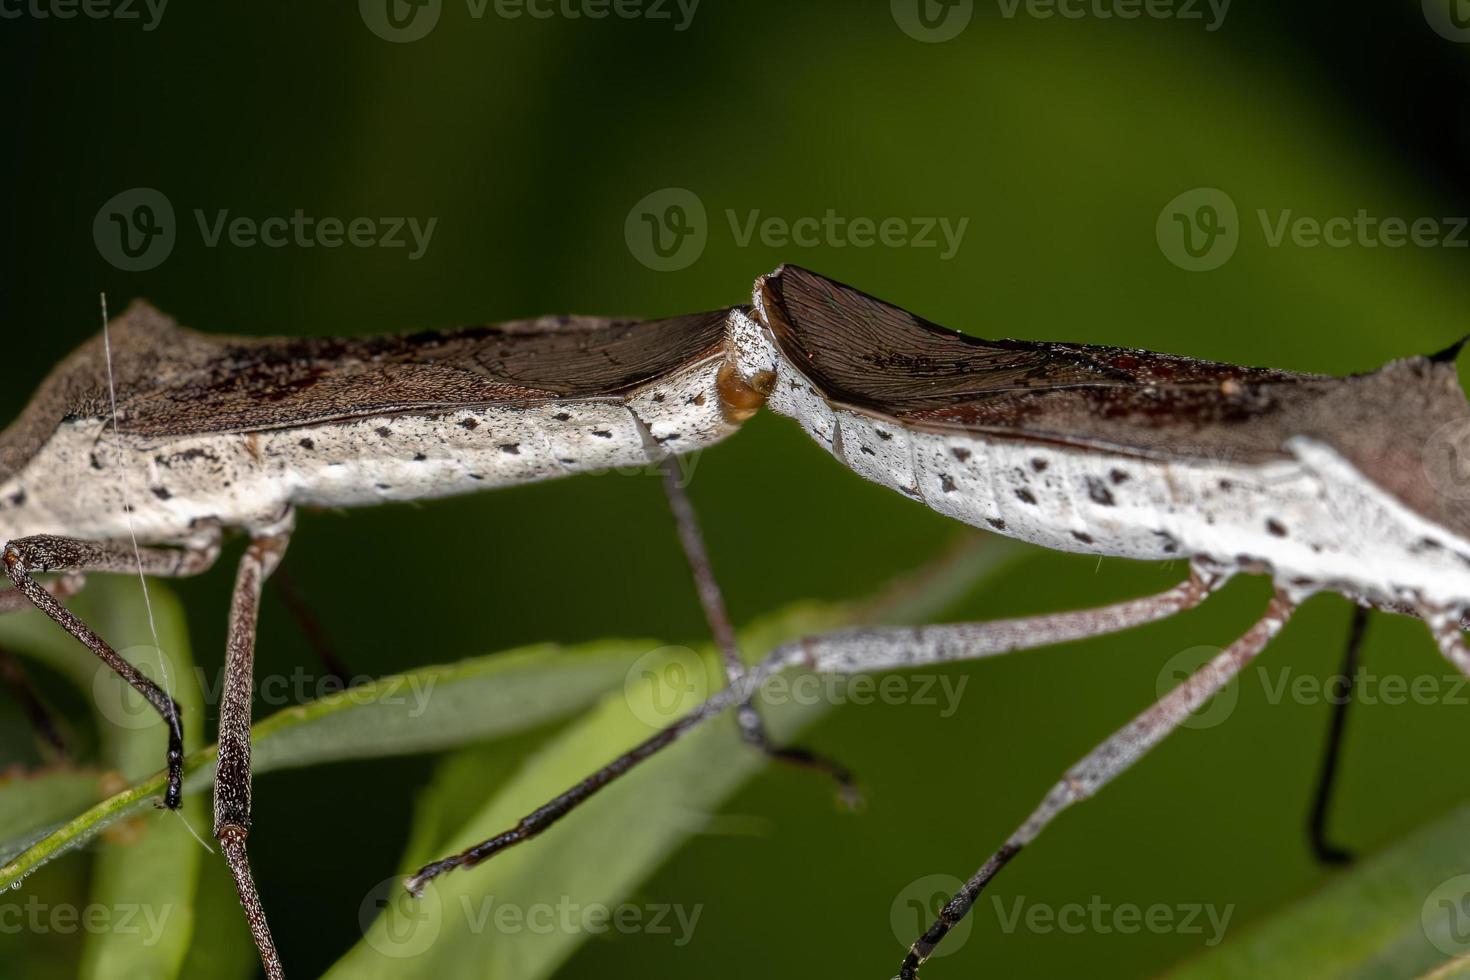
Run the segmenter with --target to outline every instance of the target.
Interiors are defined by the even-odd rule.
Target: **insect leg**
[[[309,604],[297,587],[294,578],[290,576],[285,568],[281,566],[269,579],[277,594],[301,629],[313,651],[330,677],[339,682],[343,687],[347,686],[350,675]]]
[[[179,706],[169,695],[120,655],[33,578],[33,574],[55,571],[135,572],[155,576],[176,577],[197,574],[210,566],[218,555],[218,539],[191,549],[133,548],[130,544],[85,541],[48,535],[39,535],[12,540],[5,545],[0,557],[16,589],[92,652],[133,687],[156,709],[168,725],[166,807],[177,810],[182,798],[183,745]]]
[[[899,980],[917,980],[919,968],[953,926],[965,916],[982,890],[1021,849],[1030,843],[1065,808],[1091,796],[1153,748],[1234,677],[1251,660],[1262,651],[1289,618],[1294,608],[1285,594],[1277,592],[1263,617],[1235,642],[1070,768],[1034,811],[943,908],[938,918],[912,946],[900,969]]]
[[[41,744],[48,747],[57,756],[63,758],[67,757],[67,747],[51,713],[30,681],[19,660],[7,651],[0,650],[0,676],[27,718],[35,735]]]
[[[1443,655],[1466,676],[1470,678],[1470,651],[1465,642],[1461,615],[1453,615],[1444,611],[1420,609],[1417,614],[1425,620]]]
[[[214,799],[214,831],[234,881],[268,979],[277,980],[285,976],[249,866],[246,844],[251,825],[251,753],[250,730],[254,656],[259,604],[263,583],[280,561],[289,539],[283,535],[254,539],[241,557],[229,617],[225,680],[219,716],[219,746]]]
[[[516,826],[462,852],[428,864],[404,881],[410,893],[419,894],[430,880],[454,868],[474,866],[505,849],[535,837],[601,789],[706,720],[752,697],[766,680],[787,668],[806,665],[809,669],[837,673],[859,673],[935,662],[973,659],[1111,633],[1161,619],[1199,604],[1226,581],[1223,575],[1196,565],[1186,581],[1160,594],[1091,610],[996,621],[913,628],[870,628],[838,632],[782,645],[742,676],[739,683],[717,692],[696,710],[630,750],[520,820]]]
[[[1318,780],[1309,822],[1309,837],[1313,852],[1318,861],[1327,864],[1344,864],[1353,860],[1350,852],[1329,842],[1326,827],[1343,742],[1348,711],[1351,703],[1360,656],[1370,610],[1364,606],[1355,606],[1350,626],[1340,676],[1344,679],[1341,696],[1333,700],[1327,744]]]
[[[694,578],[699,599],[712,634],[724,661],[728,683],[732,686],[740,684],[746,669],[718,582],[714,574],[695,510],[682,482],[675,458],[666,457],[661,466],[665,490],[674,516],[679,538]],[[860,805],[861,798],[851,771],[840,763],[802,747],[783,747],[773,744],[752,699],[747,698],[736,707],[738,727],[745,741],[772,759],[783,763],[827,773],[838,783],[840,799],[848,806]]]
[[[67,573],[43,586],[55,599],[64,600],[80,592],[85,584],[85,576],[79,573]],[[23,591],[15,588],[0,589],[0,614],[35,609],[34,605]]]

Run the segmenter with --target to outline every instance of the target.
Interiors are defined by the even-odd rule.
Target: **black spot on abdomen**
[[[1087,477],[1086,482],[1089,497],[1093,502],[1103,506],[1115,506],[1115,500],[1112,493],[1102,481],[1093,477]]]

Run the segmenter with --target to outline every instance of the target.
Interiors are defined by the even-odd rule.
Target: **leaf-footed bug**
[[[557,317],[392,338],[284,340],[206,337],[136,303],[112,328],[112,359],[97,340],[66,358],[0,440],[0,534],[15,599],[0,595],[0,608],[40,607],[137,688],[169,723],[167,806],[180,801],[182,744],[176,705],[32,577],[41,572],[134,571],[163,576],[196,574],[214,562],[225,529],[248,533],[231,610],[214,821],[269,976],[283,975],[250,874],[244,845],[250,827],[249,692],[259,589],[285,550],[296,508],[427,498],[623,465],[659,463],[718,442],[764,404],[792,418],[849,469],[964,522],[1059,550],[1145,559],[1188,558],[1191,577],[1170,591],[1097,609],[983,623],[844,630],[780,648],[755,668],[742,671],[697,528],[676,481],[666,481],[702,601],[727,662],[732,684],[692,713],[496,837],[414,874],[409,888],[525,840],[703,720],[738,705],[746,737],[780,756],[849,777],[839,766],[799,750],[771,750],[750,707],[764,679],[792,665],[833,673],[863,672],[974,658],[1114,632],[1195,606],[1238,571],[1270,574],[1278,591],[1263,616],[1244,636],[1075,766],[914,943],[901,974],[910,977],[998,871],[1065,807],[1094,793],[1158,742],[1262,650],[1303,598],[1321,590],[1428,621],[1444,655],[1470,673],[1460,626],[1470,605],[1470,507],[1458,467],[1470,416],[1448,352],[1349,378],[1296,374],[1109,347],[972,339],[800,268],[785,267],[757,282],[753,305],[649,322]]]

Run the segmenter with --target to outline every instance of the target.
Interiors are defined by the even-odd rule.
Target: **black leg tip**
[[[1314,844],[1313,851],[1315,859],[1322,865],[1337,867],[1345,866],[1351,864],[1355,861],[1355,855],[1350,851],[1328,844]]]

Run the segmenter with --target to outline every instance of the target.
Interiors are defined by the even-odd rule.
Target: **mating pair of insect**
[[[1059,550],[1142,559],[1189,559],[1188,580],[1162,593],[1091,610],[981,623],[837,631],[780,647],[754,668],[743,668],[692,512],[675,479],[666,480],[705,611],[725,656],[731,684],[696,710],[490,840],[421,869],[406,881],[411,891],[538,834],[594,793],[708,718],[735,707],[745,737],[777,757],[849,776],[827,758],[767,743],[754,706],[762,682],[789,666],[836,674],[888,670],[970,659],[1101,635],[1158,620],[1199,604],[1237,572],[1270,574],[1277,590],[1259,620],[1229,647],[1073,766],[914,942],[899,972],[910,979],[997,873],[1066,807],[1091,795],[1147,752],[1258,655],[1305,598],[1322,591],[1426,621],[1441,651],[1470,674],[1461,625],[1470,609],[1470,489],[1459,463],[1470,442],[1470,409],[1456,379],[1455,348],[1345,379],[1250,368],[1119,348],[979,339],[952,332],[829,279],[789,265],[757,281],[753,305],[642,323],[565,316],[380,339],[254,339],[198,335],[141,303],[58,366],[0,441],[0,538],[12,590],[0,593],[0,610],[35,604],[135,687],[168,722],[166,807],[181,804],[183,747],[178,705],[61,603],[86,571],[191,576],[212,564],[224,530],[247,532],[230,612],[213,821],[268,976],[284,975],[249,868],[246,841],[251,826],[250,697],[258,598],[286,548],[296,508],[418,499],[632,464],[660,464],[723,439],[763,405],[790,416],[846,467],[960,521]]]

